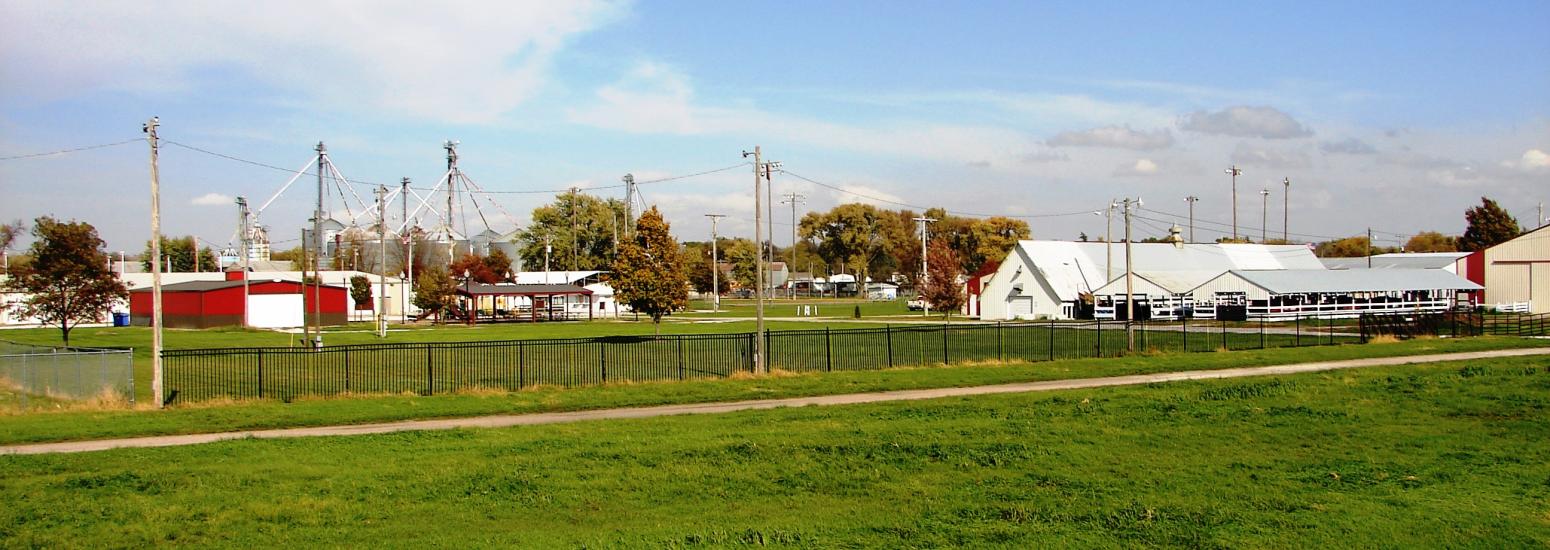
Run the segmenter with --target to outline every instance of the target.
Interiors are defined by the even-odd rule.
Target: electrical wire
[[[118,142],[86,146],[41,153],[36,153],[4,157],[0,157],[0,161],[8,161],[52,156],[105,148],[128,144],[138,142],[144,142],[146,138],[141,137]]]
[[[818,186],[865,199],[924,211],[931,208],[859,193],[833,185],[814,180],[782,168],[781,172],[785,174]],[[997,217],[1024,219],[1049,218],[1083,215],[1088,215],[1094,210],[1085,210],[1074,212],[1024,215],[1004,214],[989,214],[949,210],[945,213],[962,216],[982,218]]]

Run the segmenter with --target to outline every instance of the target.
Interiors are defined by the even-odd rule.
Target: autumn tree
[[[213,252],[209,247],[199,248],[194,236],[170,237],[163,236],[161,240],[162,268],[167,269],[167,260],[171,262],[170,272],[192,272],[197,271],[206,272],[219,270],[219,265]],[[141,261],[142,268],[147,272],[151,271],[151,244],[148,240]]]
[[[1456,252],[1458,248],[1457,238],[1432,231],[1425,231],[1417,234],[1410,238],[1404,246],[1406,252],[1420,253],[1437,252]]]
[[[1316,243],[1314,252],[1317,257],[1328,257],[1332,258],[1345,257],[1363,257],[1372,254],[1379,254],[1397,252],[1398,248],[1372,246],[1367,236],[1361,235]]]
[[[482,260],[487,270],[493,275],[497,282],[508,281],[513,278],[512,261],[501,249],[492,248],[488,255],[484,256]]]
[[[118,301],[127,299],[127,291],[108,266],[109,259],[105,251],[105,243],[98,235],[94,227],[84,222],[60,222],[47,216],[34,220],[32,232],[35,238],[29,250],[32,260],[29,265],[15,271],[4,286],[7,290],[28,296],[13,307],[21,317],[36,317],[45,324],[60,327],[63,343],[68,347],[70,331],[80,323],[100,321]]]
[[[9,269],[9,251],[16,240],[25,230],[25,226],[21,220],[17,220],[7,224],[0,224],[0,256],[4,256],[4,262],[0,264],[0,274]]]
[[[349,278],[350,288],[350,294],[357,310],[372,309],[372,294],[370,281],[366,276],[360,275],[356,275]]]
[[[435,315],[438,322],[444,322],[446,313],[450,311],[455,302],[456,290],[456,283],[444,269],[438,266],[427,268],[417,272],[417,281],[413,304],[423,312]]]
[[[731,277],[727,276],[718,276],[713,273],[712,259],[712,249],[709,242],[690,242],[684,244],[683,257],[685,271],[692,288],[697,292],[722,294],[730,289]],[[725,257],[719,254],[725,250],[725,245],[718,243],[717,259],[725,261]],[[712,289],[719,281],[720,289]],[[717,239],[724,242],[727,239]]]
[[[557,194],[554,202],[534,209],[532,213],[532,222],[518,234],[519,254],[524,265],[544,265],[546,245],[552,247],[549,257],[552,268],[558,270],[605,270],[614,255],[616,234],[622,239],[627,228],[625,203],[617,199],[604,199],[588,194],[567,192]]]
[[[1516,237],[1522,232],[1516,219],[1491,199],[1482,196],[1480,206],[1468,208],[1465,215],[1468,226],[1456,245],[1460,251],[1471,252],[1485,249]]]
[[[883,252],[886,239],[886,228],[890,223],[897,224],[897,219],[874,206],[857,203],[841,204],[826,213],[811,212],[804,216],[799,225],[800,236],[817,241],[819,256],[831,265],[838,263],[856,273],[858,285],[864,285],[869,276],[873,260]]]
[[[934,308],[939,309],[946,318],[963,306],[965,299],[964,291],[958,280],[963,273],[960,260],[948,242],[938,241],[928,245],[926,282],[920,296]]]
[[[450,276],[459,280],[468,280],[474,282],[486,284],[494,284],[500,282],[502,279],[483,258],[469,254],[460,258],[450,266]]]
[[[615,291],[617,300],[630,306],[634,311],[651,316],[655,333],[659,335],[661,317],[673,311],[685,307],[687,301],[688,283],[678,245],[670,233],[668,224],[654,206],[641,214],[636,224],[633,238],[622,243],[607,280]]]

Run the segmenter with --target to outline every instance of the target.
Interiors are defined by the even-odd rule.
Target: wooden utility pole
[[[759,251],[756,255],[756,283],[755,287],[756,307],[756,321],[754,369],[755,374],[762,374],[766,373],[764,335],[764,300],[765,270],[763,253]],[[744,159],[751,155],[754,159],[753,165],[755,210],[755,234],[756,246],[763,247],[763,227],[761,198],[762,172],[765,168],[760,147],[756,145],[753,153],[743,152]]]
[[[576,206],[576,199],[577,187],[570,187],[569,214],[571,224],[571,231],[570,229],[572,243],[571,252],[571,271],[575,271],[579,270],[578,257],[579,250],[578,245],[577,229]]]
[[[1268,209],[1268,196],[1270,193],[1267,188],[1260,191],[1262,198],[1262,222],[1261,243],[1264,243],[1267,239]]]
[[[152,325],[153,329],[152,342],[152,393],[157,408],[163,407],[165,401],[164,394],[163,364],[161,354],[163,346],[163,324],[161,270],[161,240],[159,202],[159,170],[158,166],[159,146],[158,128],[159,124],[159,117],[152,117],[143,127],[150,149],[151,233],[152,301]]]
[[[1373,245],[1371,227],[1367,228],[1367,268],[1371,269],[1372,265]]]
[[[249,323],[250,282],[249,284],[250,260],[251,214],[245,197],[239,196],[235,199],[239,209],[239,225],[242,266],[243,286],[243,306],[242,325],[245,329]]]
[[[622,178],[626,188],[625,199],[626,213],[625,234],[627,238],[632,236],[635,223],[633,215],[633,200],[635,193],[635,183],[633,174],[627,173]]]
[[[413,243],[412,232],[409,219],[407,198],[409,194],[410,177],[401,178],[401,192],[403,219],[400,234],[403,245],[403,260],[404,266],[403,271],[407,279],[401,282],[401,301],[403,324],[409,323],[408,308],[410,303],[409,294],[412,288],[414,279],[413,272]]]
[[[1125,275],[1127,352],[1135,352],[1134,337],[1134,320],[1133,275],[1131,236],[1131,221],[1132,207],[1138,205],[1140,201],[1126,198],[1123,204],[1124,209],[1125,237],[1125,262],[1126,270]]]
[[[719,312],[719,301],[720,297],[719,288],[719,263],[717,225],[717,221],[726,215],[716,214],[705,214],[705,216],[711,219],[712,226],[711,230],[712,242],[712,261],[713,283],[712,293],[713,299],[713,311]]]

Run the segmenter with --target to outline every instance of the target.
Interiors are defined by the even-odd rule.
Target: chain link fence
[[[79,400],[110,395],[132,403],[134,398],[132,350],[71,347],[50,347],[0,341],[0,393],[10,395],[19,407],[26,408],[38,400],[53,401]]]

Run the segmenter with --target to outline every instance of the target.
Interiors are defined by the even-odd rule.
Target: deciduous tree
[[[5,273],[9,268],[9,251],[16,240],[25,230],[25,226],[21,220],[17,220],[7,224],[0,225],[0,255],[5,256],[5,261],[0,264],[0,273]]]
[[[220,267],[212,250],[208,247],[198,248],[196,240],[193,236],[175,237],[169,237],[163,236],[161,241],[162,265],[163,269],[168,268],[166,263],[170,258],[171,264],[171,272],[217,271]],[[147,241],[141,263],[143,269],[148,272],[151,270],[151,243]],[[196,257],[198,262],[197,269],[195,263]]]
[[[1482,250],[1516,237],[1522,232],[1516,219],[1503,209],[1495,201],[1482,196],[1480,206],[1468,208],[1465,215],[1468,226],[1457,242],[1459,250],[1467,252]]]
[[[928,244],[927,264],[928,276],[921,296],[934,308],[938,308],[945,318],[963,306],[965,298],[963,289],[958,280],[963,273],[960,258],[947,242],[938,241]]]
[[[413,304],[424,312],[434,314],[439,322],[444,322],[445,314],[449,312],[455,301],[456,283],[448,274],[446,270],[439,266],[434,266],[417,272],[417,281]]]
[[[1434,231],[1420,232],[1409,239],[1403,248],[1407,252],[1419,253],[1438,252],[1456,252],[1458,248],[1457,237],[1449,236]]]
[[[519,253],[524,264],[530,266],[544,266],[546,240],[552,248],[550,255],[551,268],[557,270],[570,270],[573,264],[580,270],[605,270],[614,255],[615,234],[622,240],[627,227],[624,201],[612,198],[604,199],[584,193],[567,193],[556,194],[555,202],[533,209],[531,224],[518,235]]]
[[[60,222],[48,216],[35,219],[32,232],[36,238],[30,247],[31,263],[13,273],[5,286],[10,291],[25,294],[26,298],[14,307],[20,316],[37,318],[45,324],[60,327],[63,344],[69,346],[70,331],[80,323],[100,321],[111,309],[114,303],[127,298],[127,291],[108,266],[105,244],[92,225],[82,222]]]
[[[607,280],[615,290],[617,301],[627,304],[635,311],[651,316],[656,334],[660,334],[660,321],[663,316],[686,305],[687,301],[688,283],[678,245],[670,233],[669,225],[654,206],[641,214],[637,222],[633,238],[622,243]]]

